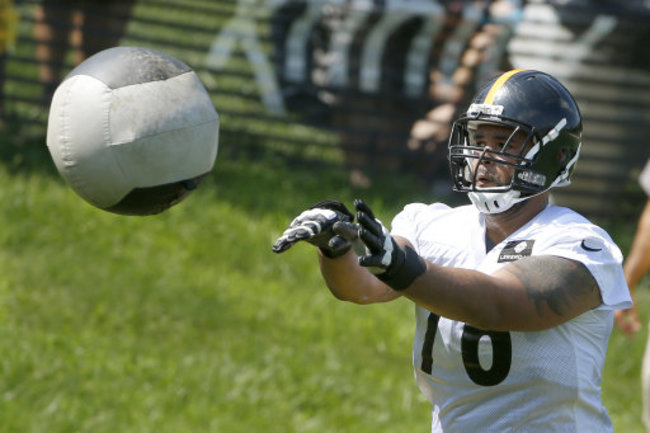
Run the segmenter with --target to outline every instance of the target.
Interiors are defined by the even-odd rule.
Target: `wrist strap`
[[[414,249],[409,246],[402,248],[395,244],[395,248],[397,248],[398,252],[395,258],[395,261],[390,270],[377,276],[381,280],[394,290],[399,291],[404,290],[410,286],[416,278],[423,274],[426,270],[426,263],[417,253]]]

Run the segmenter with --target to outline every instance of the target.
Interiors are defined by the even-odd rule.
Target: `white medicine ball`
[[[117,47],[102,51],[88,58],[69,73],[55,91],[50,109],[47,130],[47,145],[55,165],[64,179],[77,194],[96,207],[122,215],[149,215],[161,212],[184,199],[213,168],[218,148],[219,117],[206,90],[195,72],[183,62],[159,51],[135,47]]]

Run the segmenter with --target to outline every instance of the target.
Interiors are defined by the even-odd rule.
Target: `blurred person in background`
[[[54,92],[61,80],[68,48],[73,48],[73,60],[75,65],[80,63],[88,57],[98,52],[118,45],[127,27],[135,0],[100,0],[96,1],[74,0],[44,0],[36,5],[35,12],[34,36],[37,42],[36,53],[39,63],[39,76],[43,86],[43,102],[48,105]]]
[[[635,289],[650,269],[650,160],[648,160],[638,180],[648,198],[638,221],[637,227],[629,254],[624,263],[624,274],[633,298]],[[642,384],[643,419],[646,428],[650,433],[650,340],[647,340],[643,359],[641,376]],[[636,300],[631,308],[616,311],[615,317],[619,329],[627,335],[632,336],[641,330],[642,326],[637,313]]]
[[[0,128],[4,126],[4,120],[5,116],[4,109],[4,94],[5,72],[5,64],[7,52],[14,43],[16,38],[18,15],[13,4],[13,0],[0,0]]]

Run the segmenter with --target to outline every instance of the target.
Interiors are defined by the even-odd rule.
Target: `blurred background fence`
[[[589,217],[604,219],[636,215],[644,199],[636,179],[649,153],[650,117],[650,2],[639,0],[503,0],[487,1],[397,0],[247,0],[19,1],[0,0],[0,35],[2,42],[2,126],[16,138],[45,136],[50,95],[67,72],[90,54],[115,45],[135,45],[158,49],[179,58],[195,69],[208,89],[221,116],[221,157],[281,158],[291,164],[313,165],[315,170],[345,169],[354,185],[369,188],[375,178],[409,173],[426,181],[437,198],[450,198],[445,143],[452,119],[464,109],[478,85],[497,72],[514,67],[542,69],[556,76],[575,94],[584,116],[584,146],[573,186],[554,193],[555,202],[571,206]]]

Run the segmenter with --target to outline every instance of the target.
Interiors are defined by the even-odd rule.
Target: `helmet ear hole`
[[[566,147],[563,147],[558,150],[557,157],[557,161],[561,164],[563,165],[569,162],[570,159],[574,157],[575,153],[576,152],[571,149]]]

